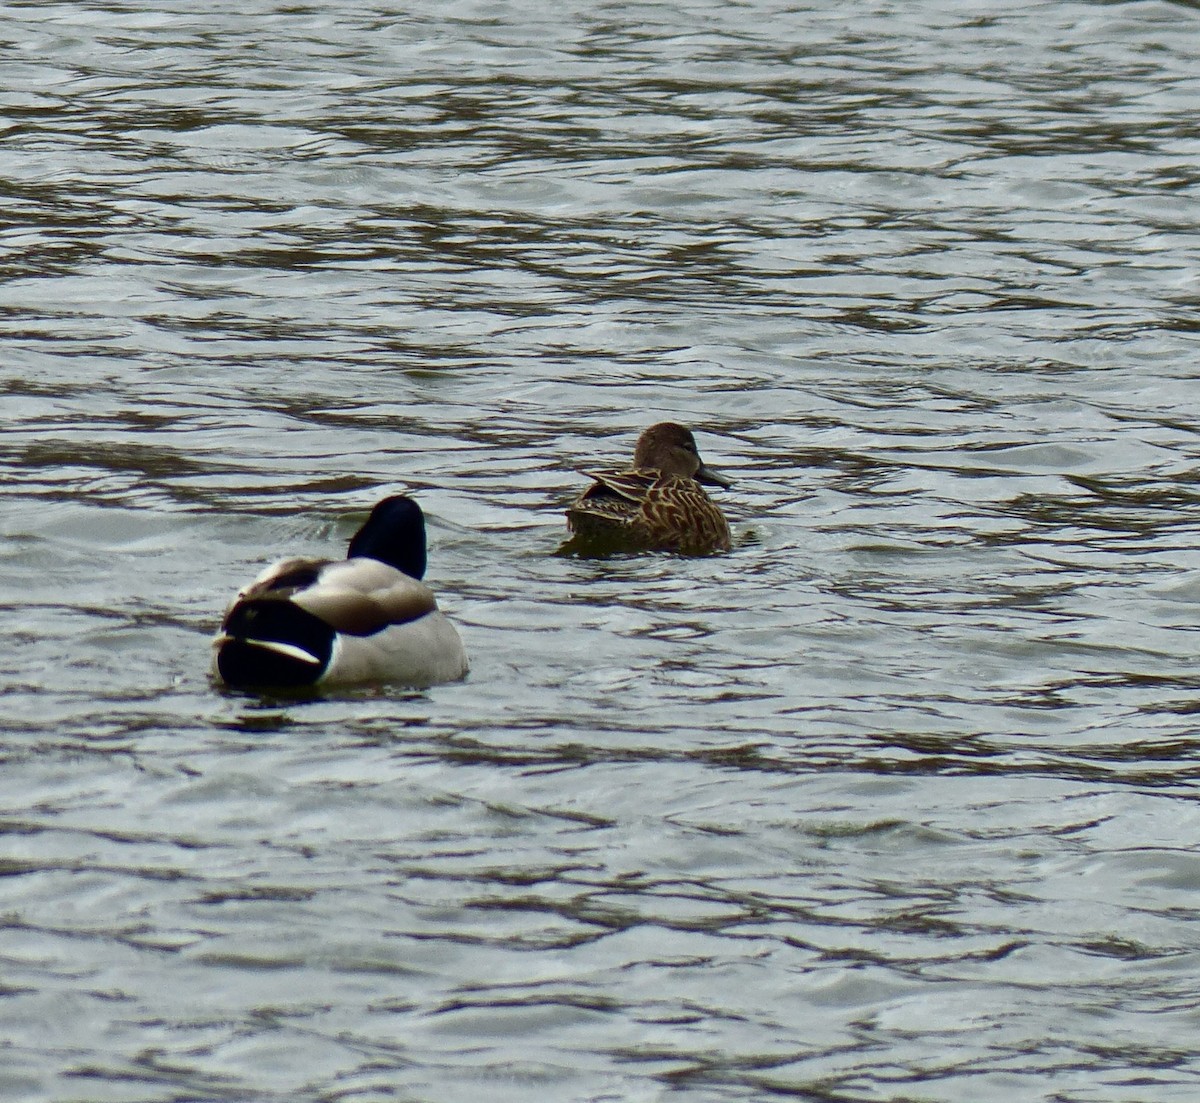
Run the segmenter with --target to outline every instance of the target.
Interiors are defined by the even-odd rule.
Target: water
[[[1159,1101],[1196,1099],[1198,609],[1196,346],[1200,19],[1191,3],[745,5],[432,5],[11,5],[3,11],[0,553],[3,861],[0,950],[0,1097],[17,1100],[504,1100]],[[408,487],[431,516],[431,579],[473,656],[469,680],[423,693],[387,688],[296,701],[221,693],[207,682],[208,640],[228,596],[267,560],[286,553],[337,554],[376,498]],[[625,457],[641,427],[668,416],[695,428],[703,455],[739,481],[720,496],[739,545],[727,558],[555,558],[580,468]]]

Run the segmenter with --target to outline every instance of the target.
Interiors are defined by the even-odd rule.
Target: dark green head
[[[351,540],[347,557],[367,557],[390,565],[415,579],[422,579],[426,569],[426,540],[423,513],[415,501],[405,495],[395,495],[384,499],[375,506],[366,522]]]

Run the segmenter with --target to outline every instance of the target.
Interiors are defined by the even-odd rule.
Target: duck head
[[[733,484],[727,477],[705,464],[699,455],[693,434],[689,429],[676,423],[665,422],[652,425],[642,433],[635,446],[634,463],[635,468],[646,468],[693,479],[699,483],[729,488]]]
[[[394,567],[414,579],[422,579],[426,568],[426,540],[423,513],[415,501],[405,495],[395,495],[384,499],[376,505],[365,523],[350,541],[347,558],[359,557],[371,558]]]

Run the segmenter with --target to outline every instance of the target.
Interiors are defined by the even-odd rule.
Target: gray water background
[[[743,1101],[1190,1101],[1200,1098],[1198,770],[1200,115],[1200,11],[1194,3],[445,3],[108,3],[0,8],[0,829],[0,1098],[63,1101]],[[296,701],[223,693],[207,681],[208,639],[229,595],[267,561],[287,553],[337,554],[376,498],[408,487],[431,517],[431,580],[473,656],[468,681],[426,692],[379,688]],[[725,558],[555,558],[579,467],[618,462],[647,423],[669,416],[696,429],[702,453],[738,480],[721,498],[739,546]]]

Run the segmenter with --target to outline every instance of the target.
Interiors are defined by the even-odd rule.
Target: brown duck
[[[679,424],[664,422],[649,427],[637,440],[632,467],[583,471],[596,481],[567,508],[568,526],[574,535],[563,550],[583,554],[617,551],[669,551],[689,555],[703,555],[727,551],[732,547],[729,527],[724,515],[699,484],[731,487],[730,481],[701,461],[692,432]]]

